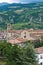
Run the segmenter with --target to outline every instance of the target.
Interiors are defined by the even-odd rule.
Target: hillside
[[[26,29],[24,28],[28,29],[26,28],[30,29],[29,28],[39,29],[43,29],[43,3],[41,2],[37,3],[33,3],[29,4],[22,4],[18,3],[17,5],[17,3],[9,4],[5,6],[4,4],[4,6],[0,6],[0,29],[6,29],[6,25],[7,23],[11,23],[12,25],[12,27],[10,28],[15,29]]]

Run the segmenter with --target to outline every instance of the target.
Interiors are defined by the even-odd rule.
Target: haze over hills
[[[4,2],[2,3],[0,3],[0,6],[8,5],[10,3]]]
[[[16,3],[8,4],[8,2],[6,6],[4,5],[5,6],[0,6],[0,29],[6,29],[6,25],[7,23],[11,23],[12,25],[12,29],[26,29],[24,28],[29,29],[31,28],[36,29],[43,29],[43,2],[37,2],[39,3],[34,3],[26,4]]]

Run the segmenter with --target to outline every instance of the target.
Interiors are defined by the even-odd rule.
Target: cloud
[[[18,0],[12,0],[12,2],[17,3],[20,1]]]
[[[43,2],[43,0],[0,0],[0,3],[3,2],[15,3],[19,3],[17,2],[22,3],[26,3],[37,2]]]
[[[14,3],[18,3],[20,1],[18,0],[0,0],[0,4],[2,2]]]

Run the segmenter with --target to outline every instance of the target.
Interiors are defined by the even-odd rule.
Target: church
[[[17,43],[21,43],[26,41],[30,41],[31,40],[32,41],[37,40],[41,40],[41,37],[43,40],[43,30],[38,30],[30,29],[18,30],[11,30],[11,24],[7,24],[7,30],[4,30],[0,31],[0,40],[7,40],[7,42],[9,42],[13,44]]]

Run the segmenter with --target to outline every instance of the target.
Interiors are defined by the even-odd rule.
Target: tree
[[[11,48],[11,44],[6,42],[7,41],[0,41],[0,56],[7,59],[7,55],[11,56],[9,55]]]
[[[27,42],[23,47],[20,47],[20,46],[16,44],[13,46],[10,44],[6,42],[3,42],[0,47],[1,54],[6,58],[6,65],[33,65],[37,64],[36,61],[34,50],[34,48],[31,44]]]
[[[34,44],[35,49],[36,48],[41,47],[43,46],[43,41],[41,40],[37,40],[33,42]]]
[[[24,54],[25,56],[24,61],[24,65],[35,65],[36,64],[37,65],[35,54],[33,45],[29,43],[27,43],[27,44],[24,48]]]

